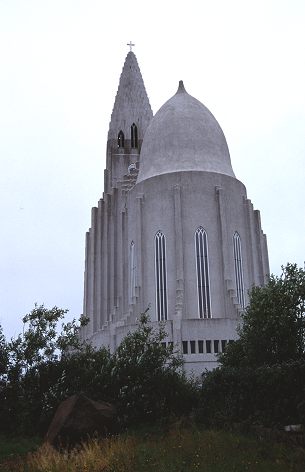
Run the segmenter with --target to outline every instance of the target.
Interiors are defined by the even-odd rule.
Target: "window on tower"
[[[129,301],[130,305],[133,301],[134,296],[135,298],[136,280],[136,261],[135,248],[135,244],[133,240],[130,244],[129,265]]]
[[[131,126],[131,148],[137,148],[138,146],[138,134],[137,127],[134,122]]]
[[[207,234],[205,230],[200,226],[195,233],[195,244],[196,262],[197,280],[198,296],[199,318],[210,318],[211,316],[210,284],[209,277],[208,245]]]
[[[120,130],[120,132],[118,134],[118,138],[117,142],[118,148],[124,148],[124,134],[122,130]]]
[[[157,317],[159,321],[167,320],[167,285],[166,262],[166,243],[164,234],[160,231],[158,231],[155,237],[155,267],[156,289],[156,307]]]
[[[244,286],[243,275],[242,256],[241,243],[240,235],[236,231],[233,238],[234,261],[235,271],[236,290],[238,303],[239,303],[243,309],[245,305]]]

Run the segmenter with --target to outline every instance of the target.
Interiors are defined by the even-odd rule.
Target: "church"
[[[269,274],[267,242],[261,227],[260,215],[248,198],[245,186],[235,177],[225,136],[215,117],[202,103],[190,95],[181,80],[175,94],[153,115],[135,54],[131,50],[127,55],[122,71],[111,117],[108,134],[106,166],[104,173],[104,193],[97,206],[92,209],[91,226],[86,236],[84,295],[84,314],[91,320],[82,330],[82,337],[96,347],[107,346],[113,351],[129,331],[136,330],[138,316],[148,308],[151,321],[157,325],[161,321],[165,323],[168,343],[173,343],[183,354],[186,371],[198,375],[217,366],[217,354],[223,352],[227,343],[236,338],[240,315],[248,303],[248,291],[254,285],[263,285]]]

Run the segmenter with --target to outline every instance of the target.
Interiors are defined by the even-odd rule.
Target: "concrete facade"
[[[247,291],[254,285],[263,285],[269,273],[267,242],[261,228],[259,213],[247,197],[246,188],[234,175],[225,136],[216,120],[206,107],[187,93],[181,82],[176,94],[153,116],[139,68],[134,53],[129,51],[123,69],[108,132],[107,163],[104,178],[104,194],[97,207],[92,209],[91,227],[86,237],[84,313],[91,320],[81,335],[95,346],[107,345],[114,350],[126,334],[136,328],[138,315],[149,306],[152,321],[165,320],[168,335],[167,342],[172,342],[184,352],[186,370],[199,374],[205,369],[213,369],[217,364],[217,353],[222,351],[228,341],[235,339],[240,314],[247,303]],[[157,249],[157,234],[162,238],[162,249]],[[203,312],[203,302],[208,309]]]

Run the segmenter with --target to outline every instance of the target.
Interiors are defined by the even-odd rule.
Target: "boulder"
[[[95,435],[101,436],[105,436],[113,432],[116,418],[116,411],[114,406],[108,403],[94,401],[82,394],[75,394],[62,402],[58,407],[45,437],[45,441],[55,446],[72,446]]]

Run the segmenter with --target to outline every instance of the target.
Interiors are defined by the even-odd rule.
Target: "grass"
[[[6,470],[10,471],[9,466],[11,462],[15,463],[19,457],[22,458],[30,451],[37,449],[41,442],[42,441],[35,437],[31,438],[12,438],[0,436],[0,471],[5,470],[4,465],[2,464],[6,464]]]
[[[48,445],[43,445],[35,452],[31,452],[21,460],[4,464],[1,471],[10,472],[150,472],[260,472],[300,472],[305,470],[305,451],[301,449],[288,447],[281,444],[223,431],[211,431],[188,428],[174,428],[166,433],[146,433],[126,435],[115,438],[100,440],[92,440],[69,452],[65,451],[59,452]]]

